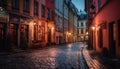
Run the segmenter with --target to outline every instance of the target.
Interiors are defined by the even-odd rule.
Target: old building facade
[[[90,41],[91,47],[92,45],[94,49],[100,52],[105,50],[107,54],[108,55],[112,57],[120,57],[120,51],[119,53],[120,48],[119,45],[120,47],[119,42],[120,42],[119,37],[119,30],[120,26],[119,28],[120,21],[119,23],[120,16],[119,11],[120,13],[120,7],[118,7],[120,2],[119,0],[91,0],[87,1],[89,0],[86,0],[86,5],[87,5],[86,7],[89,14],[89,29],[90,37]],[[90,6],[89,8],[87,7]],[[88,1],[92,1],[90,2]]]
[[[77,38],[78,36],[77,41],[83,41],[83,42],[88,40],[88,33],[87,29],[88,31],[87,26],[87,14],[81,11],[80,10],[78,17],[78,22],[77,26],[78,30],[76,31],[78,31]]]
[[[33,3],[34,3],[33,0],[9,0],[10,1],[6,0],[2,0],[0,1],[1,13],[2,15],[0,17],[1,17],[0,21],[2,22],[0,24],[1,28],[0,37],[0,41],[4,41],[0,43],[0,46],[2,46],[6,49],[13,48],[22,48],[24,49],[30,46],[31,43],[30,38],[31,38],[29,34],[31,33],[29,33],[30,31],[30,26],[28,26],[32,23],[33,11],[29,11],[32,10],[33,10],[33,5],[32,7]],[[31,3],[32,5],[30,5]]]
[[[55,19],[56,33],[55,34],[56,44],[62,44],[64,39],[63,34],[64,36],[63,31],[63,18],[64,20],[63,15],[63,8],[64,0],[55,0]]]
[[[1,51],[4,47],[4,49],[25,49],[33,47],[43,47],[47,45],[56,44],[61,44],[66,43],[73,42],[77,41],[77,21],[78,23],[77,11],[78,11],[74,4],[73,4],[71,0],[33,0],[0,0],[0,47]]]
[[[55,28],[54,23],[54,0],[49,1],[43,0],[0,0],[0,32],[0,49],[18,49],[25,49],[29,47],[29,48],[31,47],[46,46],[47,43],[53,43],[55,42],[55,38],[54,37],[55,33],[54,28]],[[50,39],[49,37],[50,35]]]

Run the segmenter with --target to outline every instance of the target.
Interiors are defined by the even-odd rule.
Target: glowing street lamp
[[[71,33],[68,33],[68,35],[71,35]]]
[[[54,27],[50,28],[53,30],[54,30]]]
[[[95,30],[95,28],[96,27],[92,26],[92,30]]]
[[[88,32],[86,32],[86,35],[88,35]]]
[[[36,25],[35,21],[33,24],[34,25]]]

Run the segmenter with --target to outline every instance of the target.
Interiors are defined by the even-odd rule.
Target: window
[[[48,20],[52,20],[54,18],[53,15],[53,11],[52,10],[48,8]]]
[[[0,5],[4,4],[3,3],[2,0],[0,0]]]
[[[101,7],[101,0],[98,0],[98,9],[102,8]]]
[[[42,5],[42,10],[41,8],[42,13],[42,17],[45,17],[45,7],[46,6]]]
[[[30,3],[29,5],[30,1],[28,0],[24,0],[24,10],[25,12],[29,12],[30,10]]]
[[[83,34],[83,29],[81,27],[81,34]]]
[[[79,23],[79,27],[81,27],[81,23]]]
[[[38,16],[38,2],[36,1],[34,1],[34,14]]]
[[[48,15],[47,19],[50,20],[50,9],[48,7],[47,11],[48,9]]]
[[[81,22],[81,26],[83,26],[83,22]]]
[[[19,0],[12,0],[12,8],[15,9],[19,9]]]
[[[84,27],[84,34],[86,34],[86,29]]]
[[[8,1],[9,0],[0,0],[0,5],[7,5]]]
[[[79,27],[79,21],[77,24],[77,27]]]
[[[51,10],[51,20],[54,20],[54,10]]]

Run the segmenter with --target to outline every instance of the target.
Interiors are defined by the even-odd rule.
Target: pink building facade
[[[90,12],[92,13],[93,11],[93,14],[88,14],[92,17],[92,18],[91,22],[89,26],[90,29],[91,27],[91,30],[89,30],[91,35],[90,34],[90,38],[93,40],[91,42],[94,49],[99,52],[103,52],[104,50],[105,54],[107,52],[106,56],[107,55],[114,57],[120,57],[120,51],[119,53],[120,47],[120,12],[119,14],[120,10],[120,6],[119,8],[120,1],[118,0],[93,0],[91,5]]]

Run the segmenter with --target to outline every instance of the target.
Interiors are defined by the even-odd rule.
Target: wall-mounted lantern
[[[91,30],[95,30],[95,26],[90,27],[93,29]]]

